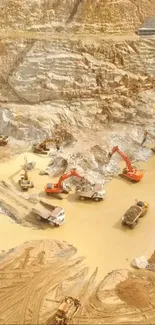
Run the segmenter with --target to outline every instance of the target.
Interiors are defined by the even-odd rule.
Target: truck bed
[[[32,212],[40,216],[45,219],[47,219],[52,218],[50,217],[56,218],[58,214],[62,209],[60,207],[54,206],[50,204],[48,204],[44,202],[41,201],[39,202],[32,208]]]
[[[138,220],[140,213],[141,215],[141,211],[142,211],[140,207],[136,205],[134,205],[130,207],[126,212],[123,217],[124,221],[131,223],[133,223],[137,218]]]
[[[94,195],[95,192],[98,192],[102,190],[102,186],[101,184],[89,185],[90,184],[82,186],[81,187],[79,193],[78,191],[79,195],[90,198]]]

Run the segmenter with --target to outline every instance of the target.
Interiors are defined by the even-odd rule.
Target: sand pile
[[[119,283],[116,287],[116,291],[119,298],[128,304],[138,308],[143,308],[148,306],[149,304],[149,296],[147,288],[144,281],[143,282],[139,280],[135,279],[128,279],[124,281]]]

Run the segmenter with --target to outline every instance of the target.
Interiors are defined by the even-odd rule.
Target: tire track
[[[69,270],[67,266],[64,275],[64,270],[63,273],[63,277],[61,270],[57,276],[57,279],[58,277],[56,284],[55,281],[54,283],[55,279],[53,281],[53,285],[51,281],[53,279],[53,275],[51,278],[46,284],[43,288],[40,294],[39,301],[36,301],[35,308],[37,308],[33,310],[33,313],[32,324],[39,324],[39,312],[41,309],[42,299],[43,301],[44,296],[46,293],[47,289],[49,286],[50,284],[50,291],[53,291],[60,283],[61,282],[66,281],[64,280],[69,280],[70,275],[72,280],[73,278],[77,279],[80,275],[80,273],[85,273],[85,269],[87,269],[88,268],[84,268],[82,271],[80,267],[77,274],[77,270],[76,269],[76,273],[73,274],[73,272],[72,268],[70,269]]]
[[[20,324],[22,325],[25,324],[26,314],[27,308],[30,298],[30,297],[35,290],[35,287],[37,287],[38,283],[40,284],[42,280],[46,279],[50,273],[51,270],[52,276],[53,277],[55,277],[60,271],[62,277],[64,273],[65,268],[66,270],[67,268],[67,272],[69,267],[72,267],[79,263],[80,260],[78,259],[75,260],[69,261],[67,265],[66,264],[65,262],[63,263],[60,261],[49,267],[45,270],[43,270],[39,276],[35,277],[30,284],[26,293],[26,297],[23,303],[23,308],[21,311],[21,315],[19,323]],[[62,269],[62,273],[61,271]]]

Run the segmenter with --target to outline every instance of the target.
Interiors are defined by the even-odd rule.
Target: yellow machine
[[[34,186],[32,182],[32,181],[29,180],[28,175],[27,169],[27,165],[25,163],[23,170],[24,168],[24,174],[22,174],[20,180],[18,181],[20,186],[23,191],[28,191],[29,188],[33,188]]]
[[[146,202],[136,200],[135,204],[130,207],[125,213],[122,217],[122,225],[127,225],[131,228],[133,229],[137,224],[139,220],[139,218],[143,217],[147,213],[149,206],[150,205]]]
[[[48,148],[47,147],[47,143],[52,143],[57,141],[54,139],[46,138],[48,139],[46,139],[40,143],[36,144],[38,143],[33,144],[32,149],[34,153],[37,153],[47,155],[47,154],[50,149]]]
[[[59,324],[64,325],[68,325],[75,315],[80,307],[81,307],[81,304],[79,300],[71,297],[65,297],[65,298],[60,305],[54,316],[50,319],[48,320],[46,324],[54,324],[58,325]]]

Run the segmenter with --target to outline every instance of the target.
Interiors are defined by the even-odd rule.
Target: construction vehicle
[[[40,220],[47,222],[52,226],[58,227],[59,226],[63,224],[65,220],[65,212],[63,208],[56,206],[54,206],[45,202],[40,200],[32,209],[32,213],[34,213],[39,221]]]
[[[136,200],[136,204],[130,207],[123,216],[122,219],[122,225],[127,225],[131,228],[133,229],[137,224],[139,220],[139,218],[143,217],[147,212],[148,210],[149,204],[146,202],[144,202]]]
[[[48,195],[54,196],[59,199],[63,199],[58,195],[61,193],[69,194],[67,189],[63,184],[63,182],[67,179],[71,177],[77,177],[81,179],[82,180],[86,181],[85,178],[80,176],[76,171],[76,169],[73,169],[69,171],[71,172],[62,175],[59,180],[57,184],[48,183],[45,188],[45,193]]]
[[[9,141],[9,137],[8,136],[0,135],[0,146],[4,146],[7,145],[8,141]]]
[[[35,167],[36,163],[35,161],[28,161],[27,157],[25,155],[24,159],[26,167],[27,165],[27,170],[31,170]],[[21,167],[23,168],[25,166],[22,165]]]
[[[144,146],[143,145],[146,141],[148,136],[149,136],[155,140],[155,136],[150,133],[151,132],[145,131],[144,130],[144,135],[143,140],[140,146]],[[155,147],[154,147],[152,148],[151,149],[155,154]]]
[[[130,160],[126,155],[126,154],[121,151],[118,147],[119,146],[115,146],[109,154],[108,156],[110,160],[112,156],[116,151],[119,154],[126,163],[126,167],[123,170],[121,174],[118,175],[122,177],[125,178],[126,178],[131,181],[135,183],[135,182],[139,182],[143,177],[143,172],[132,165]]]
[[[101,201],[105,196],[105,191],[103,185],[104,184],[91,184],[87,183],[89,184],[77,185],[76,188],[76,192],[81,200],[90,199],[96,201]]]
[[[23,168],[24,170],[24,174],[22,174],[20,180],[18,182],[20,186],[23,191],[28,191],[29,188],[33,188],[34,187],[33,183],[29,180],[28,175],[27,169],[27,165],[25,164]]]
[[[52,318],[48,320],[47,324],[54,324],[59,325],[57,324],[65,325],[70,324],[70,322],[77,312],[81,306],[81,304],[79,300],[71,297],[66,297],[62,302],[59,307],[55,314]]]
[[[40,143],[37,143],[33,144],[32,149],[34,153],[37,153],[47,155],[48,151],[50,151],[50,149],[46,147],[47,143],[53,142],[52,143],[56,140],[48,138],[44,140]]]

